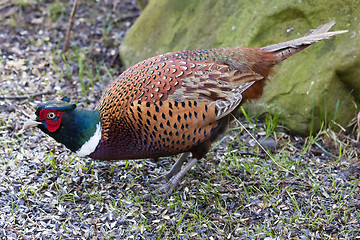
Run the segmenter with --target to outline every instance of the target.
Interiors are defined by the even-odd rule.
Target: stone
[[[335,0],[330,2],[319,0],[305,2],[296,0],[254,1],[211,0],[203,1],[184,0],[180,1],[172,0],[151,0],[140,16],[127,34],[120,48],[120,55],[124,64],[128,67],[141,60],[167,52],[185,50],[234,46],[260,47],[300,37],[304,35],[307,31],[335,19],[337,23],[331,30],[341,30],[348,29],[349,32],[315,44],[301,53],[291,57],[275,68],[275,71],[265,89],[263,98],[245,106],[246,111],[251,115],[258,116],[266,112],[280,115],[279,122],[293,132],[302,135],[306,135],[317,132],[322,127],[327,127],[334,122],[344,127],[356,116],[357,110],[356,105],[360,105],[360,27],[358,1],[354,0],[345,1]]]

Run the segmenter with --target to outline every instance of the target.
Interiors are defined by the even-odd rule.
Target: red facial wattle
[[[61,122],[62,114],[63,116],[64,112],[61,112],[55,109],[44,109],[40,111],[38,119],[41,121],[46,123],[46,126],[49,132],[53,132],[57,131],[60,126]],[[55,115],[55,117],[53,119],[49,119],[49,113],[54,113]]]

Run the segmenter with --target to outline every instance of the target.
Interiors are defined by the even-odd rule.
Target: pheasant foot
[[[184,152],[186,153],[182,153],[181,155],[175,163],[168,172],[165,173],[154,179],[156,181],[160,181],[164,179],[169,180],[174,176],[181,171],[181,168],[183,164],[187,159],[190,154],[190,152]]]
[[[180,171],[175,172],[175,175],[171,177],[169,181],[161,186],[160,188],[154,191],[152,195],[155,196],[162,196],[164,199],[170,197],[173,192],[175,188],[176,188],[180,181],[185,175],[192,167],[197,161],[197,159],[196,158],[192,158]],[[145,200],[149,199],[150,195],[146,193],[143,197],[144,201]],[[178,159],[182,158],[184,154]],[[185,156],[184,159],[186,159]],[[181,160],[184,161],[186,160]],[[177,164],[176,162],[175,165]]]

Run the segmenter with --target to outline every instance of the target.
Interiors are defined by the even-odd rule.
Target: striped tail
[[[262,49],[273,53],[281,59],[278,60],[282,61],[295,54],[303,50],[311,45],[316,42],[318,42],[324,39],[329,39],[336,35],[348,32],[348,30],[337,31],[329,32],[328,31],[335,23],[335,21],[332,21],[326,24],[318,26],[315,30],[312,29],[305,34],[304,37],[280,43],[267,46],[262,48]]]

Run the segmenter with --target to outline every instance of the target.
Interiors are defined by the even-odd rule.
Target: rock
[[[278,144],[276,140],[272,138],[263,138],[259,139],[260,144],[265,148],[270,149],[268,150],[272,150],[276,149],[276,148]]]
[[[349,171],[343,170],[345,171],[338,171],[336,178],[339,179],[340,179],[345,182],[346,181],[350,180],[349,179],[350,173],[350,171]]]
[[[14,112],[15,110],[15,109],[14,105],[7,105],[7,111],[10,112]]]
[[[128,67],[137,62],[147,58],[171,51],[232,46],[242,46],[259,47],[300,37],[310,29],[333,20],[338,21],[332,30],[340,30],[349,29],[348,33],[337,36],[333,39],[318,43],[301,53],[287,60],[275,69],[276,73],[266,87],[264,97],[255,103],[246,105],[247,111],[253,115],[258,115],[268,111],[281,113],[279,121],[292,131],[302,135],[307,135],[320,129],[321,122],[330,123],[332,119],[344,127],[356,114],[354,103],[360,105],[360,23],[358,19],[360,12],[357,1],[345,1],[335,0],[330,3],[318,0],[309,3],[296,0],[256,1],[224,1],[210,0],[201,2],[188,0],[179,1],[161,0],[152,0],[145,9],[127,34],[123,43],[120,48],[120,53],[123,63]]]

